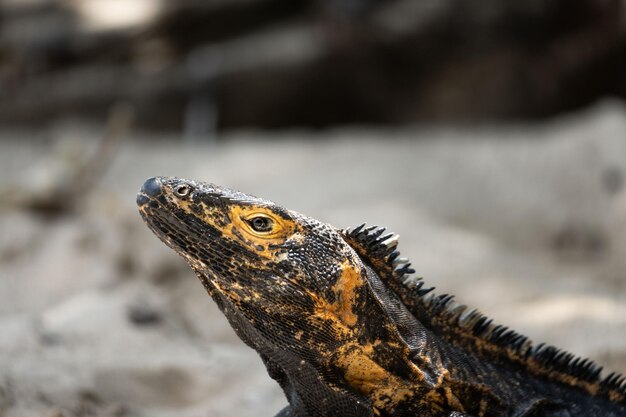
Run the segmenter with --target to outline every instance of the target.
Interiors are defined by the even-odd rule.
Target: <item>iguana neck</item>
[[[353,352],[351,359],[357,362],[348,362],[354,367],[350,371],[355,375],[367,374],[373,382],[361,385],[377,408],[395,416],[411,415],[436,416],[457,412],[468,413],[485,417],[505,415],[509,408],[506,400],[480,382],[486,374],[492,371],[489,366],[474,360],[467,352],[456,349],[426,327],[407,309],[403,301],[382,281],[380,276],[370,267],[365,265],[366,288],[371,297],[359,314],[371,323],[377,321],[393,331],[383,337],[386,342],[371,339],[357,347],[346,345],[345,350]],[[377,364],[384,364],[385,373],[381,373],[376,367],[369,366],[376,343],[380,344]],[[403,359],[395,364],[389,362],[399,358]],[[406,369],[412,373],[407,379]]]
[[[391,293],[371,268],[359,262],[345,267],[344,274],[358,278],[358,283],[347,285],[339,280],[337,284],[337,302],[342,303],[356,319],[354,326],[347,328],[345,341],[329,358],[328,367],[338,369],[351,389],[366,397],[381,415],[402,415],[404,409],[406,413],[419,412],[426,417],[444,410],[463,410],[464,406],[458,396],[452,390],[448,380],[449,373],[445,365],[439,342],[405,307],[395,294]]]
[[[604,378],[600,376],[601,368],[589,360],[578,358],[571,354],[550,346],[541,345],[533,346],[529,339],[503,326],[496,325],[490,320],[475,310],[470,310],[454,301],[452,296],[446,295],[435,296],[431,288],[424,288],[423,280],[411,276],[414,271],[406,259],[400,258],[396,249],[398,237],[391,234],[383,235],[384,229],[360,226],[352,231],[345,231],[343,235],[345,239],[366,264],[371,266],[378,278],[421,325],[430,331],[438,355],[449,372],[449,383],[455,394],[475,400],[472,407],[479,411],[483,408],[479,399],[491,397],[488,408],[499,402],[507,403],[509,398],[548,398],[556,402],[579,401],[581,413],[572,415],[621,415],[626,407],[626,379],[617,374],[611,374]],[[474,391],[473,395],[462,394],[468,389]],[[602,414],[594,414],[596,407]]]

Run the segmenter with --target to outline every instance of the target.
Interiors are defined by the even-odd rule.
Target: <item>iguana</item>
[[[377,416],[424,417],[626,417],[626,378],[615,373],[601,377],[601,368],[590,361],[550,346],[532,344],[526,337],[490,321],[485,316],[456,303],[451,295],[435,295],[414,273],[407,260],[399,256],[397,235],[385,234],[382,228],[360,226],[352,230],[341,230],[259,198],[212,184],[159,176],[146,181],[136,199],[141,214],[150,229],[189,263],[240,338],[259,353],[271,377],[280,384],[290,404],[277,415],[281,417]]]

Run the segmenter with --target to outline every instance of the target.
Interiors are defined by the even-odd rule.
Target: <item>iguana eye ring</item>
[[[182,184],[180,185],[179,185],[174,188],[174,192],[177,196],[182,197],[189,195],[191,191],[191,187],[187,185],[183,184]]]
[[[257,216],[252,218],[246,220],[246,221],[254,231],[261,233],[266,233],[272,231],[274,226],[274,221],[270,217],[262,216]]]

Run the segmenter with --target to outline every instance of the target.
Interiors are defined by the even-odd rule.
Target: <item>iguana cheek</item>
[[[350,264],[347,260],[341,266],[339,276],[331,288],[333,300],[331,301],[314,294],[312,295],[316,300],[315,314],[311,318],[313,321],[322,320],[329,323],[335,334],[340,339],[353,337],[354,329],[357,324],[358,320],[356,304],[358,294],[364,284],[361,270]]]
[[[342,273],[332,289],[335,294],[336,301],[330,305],[330,311],[336,315],[342,323],[350,327],[354,327],[356,325],[358,318],[354,312],[356,308],[357,291],[363,286],[363,277],[361,271],[351,265],[347,261],[341,266]]]

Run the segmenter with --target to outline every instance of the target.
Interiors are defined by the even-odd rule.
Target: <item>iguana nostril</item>
[[[159,181],[156,177],[152,177],[147,180],[146,180],[141,189],[141,191],[147,195],[147,196],[154,197],[158,195],[161,191],[161,185]]]

